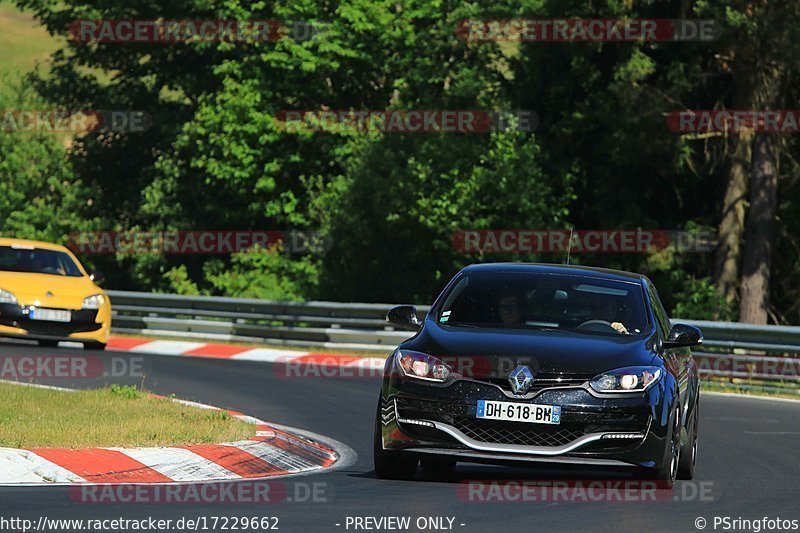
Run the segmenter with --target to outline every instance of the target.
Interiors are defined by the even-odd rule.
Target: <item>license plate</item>
[[[545,424],[560,424],[561,412],[561,406],[530,404],[485,400],[478,400],[476,414],[477,418],[523,422]]]
[[[67,310],[63,310],[40,308],[30,309],[29,316],[30,320],[61,322],[71,322],[71,312]]]

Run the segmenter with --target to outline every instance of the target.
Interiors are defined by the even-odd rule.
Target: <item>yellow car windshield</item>
[[[35,248],[8,246],[0,246],[0,271],[43,274],[73,277],[80,277],[84,275],[68,254],[60,251]]]

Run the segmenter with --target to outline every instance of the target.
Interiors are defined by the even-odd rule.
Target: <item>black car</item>
[[[374,462],[378,477],[404,480],[414,476],[419,462],[424,470],[440,474],[452,471],[457,461],[503,464],[530,463],[557,463],[631,468],[671,486],[675,479],[693,478],[697,449],[699,388],[698,371],[688,347],[702,343],[702,334],[695,326],[672,324],[651,281],[639,274],[591,267],[508,263],[469,265],[452,279],[421,322],[413,305],[394,307],[386,317],[392,324],[419,332],[399,346],[386,362],[376,418]]]

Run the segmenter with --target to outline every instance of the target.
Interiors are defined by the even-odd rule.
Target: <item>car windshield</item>
[[[36,248],[13,246],[0,246],[0,271],[45,274],[72,277],[79,277],[83,275],[79,268],[67,253],[59,251]]]
[[[456,327],[557,330],[602,335],[638,335],[646,332],[648,323],[642,288],[638,283],[592,278],[584,276],[504,272],[500,273],[471,273],[465,275],[452,287],[436,317],[439,324]]]

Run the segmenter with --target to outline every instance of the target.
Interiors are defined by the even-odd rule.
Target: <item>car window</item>
[[[54,250],[13,246],[0,246],[0,271],[33,273],[72,277],[82,277],[83,273],[67,253]]]
[[[664,308],[656,289],[652,284],[648,284],[648,289],[653,310],[659,330],[663,338],[666,338],[671,328],[671,322]]]
[[[482,328],[557,329],[593,334],[621,335],[637,335],[647,330],[647,323],[642,289],[640,284],[582,276],[527,273],[469,273],[457,282],[445,297],[436,319],[443,325]]]

